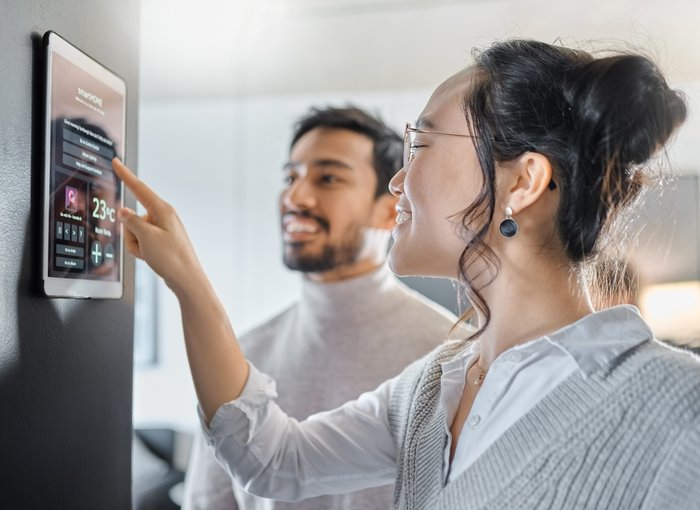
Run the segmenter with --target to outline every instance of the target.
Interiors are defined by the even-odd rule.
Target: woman
[[[187,347],[205,432],[223,464],[252,493],[277,499],[299,499],[323,493],[343,492],[396,481],[395,508],[694,508],[700,500],[700,368],[696,359],[658,344],[634,307],[623,306],[595,312],[577,274],[611,237],[609,227],[644,189],[642,165],[658,152],[685,118],[685,104],[648,59],[633,54],[596,58],[582,52],[531,41],[511,41],[497,44],[478,55],[474,64],[437,87],[414,127],[407,125],[404,164],[389,186],[400,201],[390,262],[394,272],[458,279],[468,290],[479,327],[470,341],[448,342],[394,379],[338,409],[311,417],[302,424],[290,419],[274,404],[275,382],[248,365],[237,346],[233,332],[173,209],[115,160],[115,170],[148,210],[146,219],[122,210],[128,250],[147,261],[165,280],[180,300]]]

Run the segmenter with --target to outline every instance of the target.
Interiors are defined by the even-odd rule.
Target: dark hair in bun
[[[529,40],[513,40],[498,43],[475,55],[473,82],[464,100],[465,113],[471,131],[477,135],[474,141],[484,180],[483,188],[474,203],[464,211],[463,224],[473,226],[479,218],[482,222],[461,257],[461,275],[473,305],[485,313],[487,325],[490,314],[475,285],[468,281],[466,270],[475,257],[483,257],[492,268],[492,278],[498,271],[498,261],[482,240],[494,218],[495,163],[510,161],[529,151],[540,153],[548,158],[553,168],[553,180],[560,192],[560,204],[556,219],[558,237],[572,263],[583,262],[596,254],[602,232],[620,210],[635,201],[643,186],[643,173],[638,169],[663,146],[687,116],[683,95],[671,89],[655,64],[643,55],[625,54],[595,58],[589,53]]]

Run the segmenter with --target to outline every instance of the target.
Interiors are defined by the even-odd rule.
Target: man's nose
[[[317,202],[313,187],[308,179],[298,178],[282,192],[282,202],[285,208],[289,210],[306,210],[314,208],[316,206]]]

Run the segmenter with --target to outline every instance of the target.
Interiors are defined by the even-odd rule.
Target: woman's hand
[[[143,217],[138,216],[133,210],[126,208],[119,209],[118,216],[124,226],[125,245],[130,253],[146,262],[156,273],[160,275],[178,297],[190,286],[199,285],[198,280],[205,277],[202,269],[185,229],[173,207],[162,199],[142,181],[135,176],[117,157],[111,161],[116,174],[132,192],[140,203],[145,207],[147,214]]]

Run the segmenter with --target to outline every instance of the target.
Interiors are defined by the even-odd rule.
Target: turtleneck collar
[[[318,282],[305,277],[303,279],[300,305],[304,312],[316,315],[336,314],[339,308],[345,309],[352,308],[354,312],[376,308],[385,302],[381,295],[396,286],[396,278],[386,264],[382,264],[379,268],[356,277],[333,282]]]

